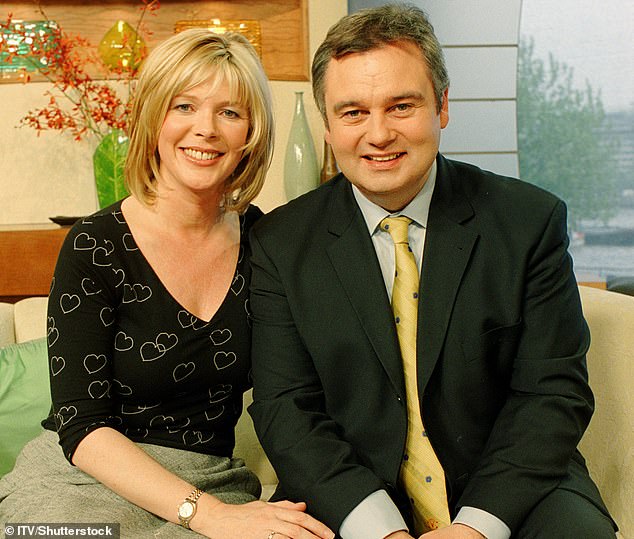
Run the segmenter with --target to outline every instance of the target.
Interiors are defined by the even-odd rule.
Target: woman
[[[215,35],[205,30],[188,30],[161,43],[146,60],[136,90],[130,121],[130,146],[125,170],[131,196],[79,222],[70,232],[61,251],[49,297],[48,336],[53,407],[44,434],[25,447],[13,472],[0,483],[0,520],[7,522],[119,522],[123,537],[178,537],[187,527],[209,538],[243,539],[334,537],[331,531],[304,512],[305,504],[259,502],[260,482],[239,459],[232,459],[234,428],[242,409],[242,393],[249,387],[248,230],[261,213],[249,203],[259,193],[272,155],[273,123],[268,82],[252,46],[239,34]]]

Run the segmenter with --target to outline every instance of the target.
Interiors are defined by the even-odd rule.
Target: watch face
[[[188,501],[185,501],[179,508],[179,509],[178,513],[180,517],[186,519],[192,516],[194,512],[194,504]]]

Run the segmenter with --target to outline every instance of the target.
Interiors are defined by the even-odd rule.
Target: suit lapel
[[[399,347],[389,301],[378,261],[366,224],[355,200],[350,186],[347,180],[342,177],[333,186],[331,209],[329,217],[329,231],[335,238],[327,250],[329,258],[347,296],[346,300],[351,303],[372,347],[398,394],[404,396],[404,386]]]
[[[460,189],[452,167],[443,157],[438,157],[438,174],[429,214],[421,277],[417,351],[420,359],[418,376],[419,394],[422,395],[440,355],[456,296],[465,271],[478,237],[477,233],[462,225],[473,217],[473,210]]]

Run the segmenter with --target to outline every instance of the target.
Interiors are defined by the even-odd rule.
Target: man
[[[426,16],[415,7],[396,5],[362,11],[345,17],[330,30],[313,61],[313,91],[341,172],[332,181],[264,217],[252,231],[252,282],[254,403],[250,409],[259,437],[278,474],[284,495],[307,502],[309,511],[346,539],[487,537],[614,538],[613,524],[576,448],[594,409],[584,359],[590,341],[567,248],[565,205],[559,199],[533,186],[443,158],[438,152],[441,130],[448,124],[448,80],[441,49]]]

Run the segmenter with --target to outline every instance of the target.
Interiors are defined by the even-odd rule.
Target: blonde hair
[[[215,34],[205,29],[189,29],[173,36],[158,45],[145,60],[136,86],[129,124],[129,148],[125,166],[126,183],[130,193],[146,205],[152,205],[156,199],[159,176],[160,157],[157,150],[160,131],[173,97],[213,77],[228,83],[232,99],[249,109],[249,130],[242,158],[227,182],[225,193],[225,209],[243,212],[260,191],[272,158],[274,138],[274,122],[272,112],[272,101],[268,81],[256,52],[245,37],[235,33]]]

